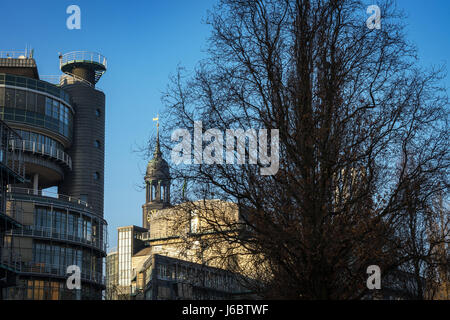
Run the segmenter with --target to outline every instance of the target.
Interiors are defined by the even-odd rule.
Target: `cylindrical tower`
[[[24,179],[15,181],[9,180],[2,202],[6,200],[6,213],[18,222],[15,228],[9,227],[0,232],[0,243],[7,243],[11,253],[20,258],[14,260],[17,271],[15,285],[2,289],[3,299],[101,299],[104,288],[103,263],[106,255],[107,225],[103,217],[104,118],[105,98],[103,93],[95,89],[95,83],[106,69],[106,60],[97,54],[98,63],[93,58],[75,55],[73,61],[70,55],[60,56],[61,68],[65,73],[56,84],[40,80],[36,63],[30,53],[8,55],[3,59],[0,53],[0,118],[17,133],[1,140],[12,154],[19,152],[23,155]],[[76,264],[81,270],[81,289],[71,289],[66,286],[67,268]],[[83,75],[83,65],[86,70]]]
[[[68,172],[64,180],[60,185],[60,190],[64,193],[76,196],[86,201],[92,206],[94,212],[103,218],[104,190],[105,110],[105,96],[103,92],[96,90],[95,85],[106,70],[106,58],[97,53],[81,52],[73,52],[60,56],[60,70],[69,76],[62,77],[62,88],[69,93],[72,98],[72,105],[75,111],[74,120],[74,132],[71,146],[67,151],[73,162],[72,170]]]

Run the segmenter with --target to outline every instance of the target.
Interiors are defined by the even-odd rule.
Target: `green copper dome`
[[[158,134],[157,139],[156,146],[153,159],[148,162],[145,180],[161,180],[170,179],[170,172],[168,162],[163,159],[161,149],[160,151],[159,136]]]

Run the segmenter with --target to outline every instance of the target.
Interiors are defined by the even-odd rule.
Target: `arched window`
[[[165,186],[160,186],[160,199],[163,201],[165,201]]]
[[[197,233],[198,231],[199,219],[198,215],[196,211],[191,211],[191,215],[190,228],[191,233]]]
[[[151,187],[151,201],[157,200],[156,199],[156,187],[157,186],[153,185]]]

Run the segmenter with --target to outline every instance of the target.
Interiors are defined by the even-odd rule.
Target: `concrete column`
[[[39,175],[38,173],[35,173],[33,179],[33,193],[36,195],[38,195]]]

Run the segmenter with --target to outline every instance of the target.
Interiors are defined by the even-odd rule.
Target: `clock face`
[[[147,213],[147,222],[150,222],[151,218],[151,216],[157,212],[158,211],[154,209],[150,211]]]

